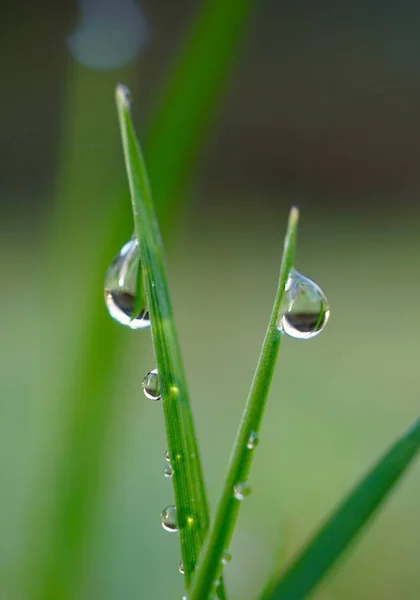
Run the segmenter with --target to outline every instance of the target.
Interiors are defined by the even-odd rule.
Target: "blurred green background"
[[[288,207],[293,203],[302,208],[296,268],[320,284],[330,300],[332,315],[324,334],[309,342],[284,340],[251,479],[253,494],[243,505],[226,576],[231,599],[255,599],[268,574],[286,562],[359,475],[419,413],[418,343],[419,338],[420,176],[420,6],[416,3],[275,1],[254,2],[235,63],[214,113],[210,103],[202,117],[208,124],[190,157],[178,193],[161,201],[170,205],[163,217],[170,283],[211,502],[214,507],[241,411],[251,381],[275,290]],[[178,538],[159,527],[159,512],[172,501],[171,485],[163,476],[165,441],[161,407],[143,398],[139,382],[154,365],[149,332],[123,330],[106,316],[101,283],[107,264],[132,232],[113,93],[118,80],[133,88],[135,121],[142,139],[147,137],[170,71],[203,3],[191,0],[103,1],[3,4],[1,11],[2,112],[0,133],[1,253],[3,279],[0,432],[0,600],[181,598]],[[317,600],[417,600],[420,596],[420,464],[416,464],[361,541],[314,595]],[[178,138],[161,131],[161,149],[147,143],[155,169],[161,153],[176,162]],[[168,172],[152,172],[153,185],[164,190]],[[213,52],[217,52],[220,31],[215,31]],[[65,591],[53,582],[61,577]]]

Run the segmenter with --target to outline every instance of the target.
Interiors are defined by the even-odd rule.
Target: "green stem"
[[[200,600],[207,598],[221,570],[223,552],[228,549],[236,522],[241,502],[235,497],[234,490],[238,483],[246,483],[254,454],[253,450],[247,447],[251,435],[258,435],[274,370],[282,335],[277,326],[286,283],[294,261],[298,216],[298,209],[292,208],[290,212],[277,291],[271,315],[258,364],[236,438],[216,515],[197,567],[189,597],[189,600]]]
[[[161,238],[155,214],[147,172],[142,152],[136,137],[129,110],[128,89],[118,84],[116,91],[116,100],[127,172],[131,195],[135,232],[139,241],[140,257],[148,308],[151,320],[152,337],[155,351],[166,427],[169,453],[173,470],[173,482],[177,511],[177,515],[186,585],[188,585],[198,558],[198,554],[208,528],[209,514],[195,431],[178,340],[175,328],[167,285]]]

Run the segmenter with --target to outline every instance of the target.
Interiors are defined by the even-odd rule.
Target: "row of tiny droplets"
[[[141,309],[139,313],[133,316],[135,301],[139,260],[139,247],[135,235],[124,245],[112,261],[106,273],[105,280],[105,302],[111,317],[119,323],[132,329],[145,329],[150,327],[150,321],[149,314],[146,308]],[[143,394],[150,400],[157,401],[161,400],[161,395],[158,371],[156,368],[148,372],[143,379],[142,384]],[[175,505],[169,505],[162,512],[160,518],[162,527],[165,531],[173,533],[178,532],[177,512]],[[164,478],[171,479],[173,475],[173,469],[168,450],[164,455],[166,463],[163,472]],[[222,564],[227,564],[231,557],[229,553],[225,552],[222,559]],[[179,565],[179,571],[183,576],[184,570],[182,560]]]

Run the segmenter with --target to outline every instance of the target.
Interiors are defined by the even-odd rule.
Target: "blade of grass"
[[[186,584],[188,585],[198,557],[199,551],[208,527],[209,515],[197,443],[189,398],[167,285],[162,243],[151,195],[150,185],[143,156],[135,134],[130,114],[128,89],[119,83],[116,90],[116,99],[127,174],[130,188],[135,231],[139,243],[140,257],[148,308],[151,320],[152,337],[155,351],[166,428],[169,453],[173,470],[173,482]]]
[[[59,455],[57,472],[49,493],[53,500],[48,521],[49,527],[45,549],[40,550],[38,536],[30,537],[26,551],[27,598],[38,600],[72,600],[77,597],[98,502],[107,459],[106,448],[118,404],[113,382],[116,362],[121,358],[117,350],[123,333],[113,324],[104,310],[100,292],[105,268],[123,241],[131,232],[132,217],[124,201],[125,191],[108,192],[118,200],[105,223],[97,219],[89,224],[90,244],[98,248],[97,256],[90,267],[90,287],[80,287],[80,301],[91,309],[82,326],[84,333],[75,352],[76,364],[71,361],[65,398],[59,401],[69,403],[69,415],[62,437],[63,448]],[[234,0],[227,2],[215,2],[208,0],[200,8],[186,41],[172,66],[171,73],[159,102],[146,143],[146,150],[156,206],[164,232],[173,226],[174,216],[179,210],[182,189],[197,157],[197,151],[211,123],[246,24],[248,13],[255,0]],[[73,95],[63,119],[65,138],[71,151],[59,178],[60,193],[52,221],[49,239],[49,252],[54,259],[50,284],[53,290],[65,286],[74,246],[79,244],[80,205],[75,202],[73,183],[86,175],[72,164],[79,154],[77,146],[72,144],[72,133],[78,141],[78,132],[68,131],[67,124],[72,123],[70,129],[79,131],[73,123],[81,121],[96,122],[93,118],[103,98],[95,86],[86,94],[86,79],[95,83],[95,78],[87,78],[85,69],[72,67],[69,80]],[[103,193],[90,194],[91,215],[103,214]],[[167,132],[171,132],[173,144],[167,145]],[[57,281],[61,272],[64,284],[60,286]],[[35,511],[35,522],[39,514]]]
[[[315,588],[361,530],[373,516],[387,496],[398,482],[420,448],[420,418],[409,429],[401,438],[397,440],[348,496],[294,561],[284,574],[273,593],[261,597],[272,600],[302,600]]]
[[[179,193],[184,187],[187,175],[196,159],[198,146],[213,117],[220,91],[225,85],[230,71],[229,67],[235,59],[240,39],[244,32],[245,26],[256,0],[229,0],[228,2],[207,0],[203,5],[191,34],[187,39],[165,91],[164,98],[157,113],[145,141],[145,153],[147,160],[149,174],[159,220],[169,208],[172,215],[171,199],[175,190]]]
[[[270,386],[282,335],[277,326],[286,283],[294,260],[299,212],[293,207],[290,212],[286,234],[277,292],[259,360],[231,456],[221,496],[214,519],[193,579],[189,600],[201,600],[208,597],[221,570],[223,553],[229,546],[239,511],[240,501],[234,496],[234,488],[239,483],[247,481],[254,453],[248,446],[251,435],[258,434]]]

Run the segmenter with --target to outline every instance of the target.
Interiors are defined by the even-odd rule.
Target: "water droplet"
[[[292,269],[285,287],[285,294],[278,328],[283,331],[287,335],[296,339],[309,339],[319,334],[325,326],[328,321],[330,314],[330,310],[327,298],[319,286],[311,280]]]
[[[248,439],[247,446],[247,448],[251,450],[255,448],[258,444],[259,440],[258,434],[256,432],[252,431]]]
[[[246,482],[238,482],[234,487],[233,493],[235,498],[240,501],[251,494],[251,489],[250,485]]]
[[[178,532],[177,515],[176,508],[174,505],[170,505],[163,510],[160,517],[162,526],[165,531],[172,532]]]
[[[160,389],[159,378],[157,369],[153,369],[153,370],[147,373],[143,380],[142,385],[144,394],[147,398],[155,401],[161,399]]]
[[[168,463],[164,468],[163,472],[165,478],[172,478],[173,474],[173,470],[171,464]]]
[[[185,573],[184,569],[184,565],[182,560],[179,565],[179,572],[183,575]]]
[[[221,561],[223,565],[227,565],[232,559],[232,554],[227,550],[226,549],[223,553]]]
[[[170,459],[169,452],[170,451],[166,450],[164,456],[166,462],[170,462]]]
[[[150,320],[148,311],[144,308],[135,316],[132,315],[135,304],[135,297],[137,286],[137,278],[139,263],[139,251],[137,239],[133,236],[121,249],[119,253],[115,256],[107,270],[105,277],[105,302],[111,317],[118,322],[133,329],[138,329],[145,328],[150,326]]]

